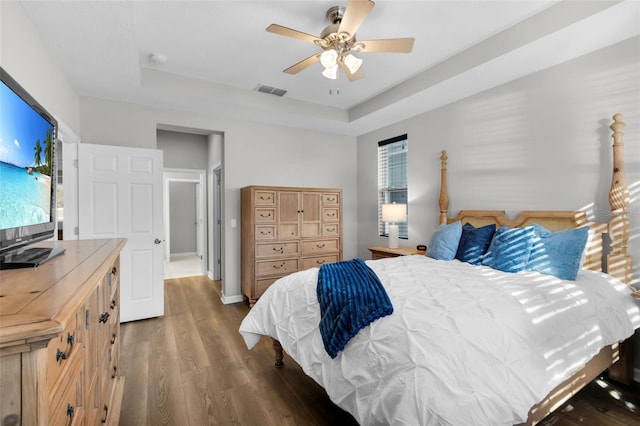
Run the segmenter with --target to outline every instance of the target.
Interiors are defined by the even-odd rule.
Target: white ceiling
[[[313,44],[264,31],[272,22],[317,36],[328,23],[324,15],[331,5],[347,5],[347,0],[173,1],[44,1],[22,0],[23,6],[79,95],[164,107],[182,111],[295,126],[356,136],[530,73],[639,34],[639,1],[611,2],[572,1],[560,3],[556,0],[512,1],[419,1],[379,0],[357,33],[358,40],[415,37],[414,50],[408,54],[384,53],[362,53],[364,78],[353,83],[343,78],[336,83],[321,76],[322,67],[319,63],[293,76],[281,71],[320,50]],[[283,99],[253,91],[259,83],[288,90]],[[159,65],[149,61],[151,52],[166,55],[166,63]]]

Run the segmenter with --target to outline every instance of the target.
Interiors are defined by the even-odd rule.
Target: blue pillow
[[[535,236],[533,227],[529,226],[521,228],[508,228],[502,225],[495,233],[488,249],[482,259],[481,264],[501,271],[514,273],[524,270],[529,259],[532,245]]]
[[[491,242],[496,229],[496,225],[492,224],[476,228],[472,225],[468,223],[462,227],[462,233],[455,258],[464,262],[467,262],[474,265],[480,264],[482,257],[487,250]]]
[[[589,235],[589,226],[579,228],[553,232],[538,224],[533,224],[535,236],[530,257],[525,270],[535,271],[555,276],[561,279],[568,280],[575,280],[578,272],[582,265],[582,259]]]
[[[441,224],[434,233],[430,244],[426,253],[426,256],[439,260],[453,260],[457,251],[462,231],[461,221],[457,221],[447,225]]]

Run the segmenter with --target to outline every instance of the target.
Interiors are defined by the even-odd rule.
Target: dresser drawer
[[[308,269],[315,267],[319,267],[324,264],[338,262],[339,257],[336,253],[332,255],[320,256],[303,258],[302,263],[303,267],[302,268],[303,270]]]
[[[67,360],[70,364],[64,375],[60,379],[60,383],[50,396],[49,425],[76,425],[83,424],[84,420],[84,409],[82,400],[83,360],[83,355],[82,346],[77,346],[70,358]]]
[[[337,192],[326,192],[322,194],[322,202],[324,206],[334,205],[337,206],[340,204],[340,194]]]
[[[255,280],[254,289],[254,294],[256,299],[260,297],[266,290],[273,283],[281,277],[271,277],[273,278],[257,279]]]
[[[276,225],[256,225],[255,240],[261,240],[276,239]]]
[[[313,254],[317,254],[339,252],[339,239],[322,239],[324,240],[303,241],[302,246],[302,255]]]
[[[256,244],[255,257],[261,257],[286,256],[297,255],[299,252],[299,245],[297,241],[288,241],[290,242],[268,243],[264,243]]]
[[[102,383],[101,382],[102,390],[102,406],[107,405],[107,410],[111,403],[111,399],[116,382],[120,374],[119,370],[120,366],[118,364],[118,356],[120,349],[120,341],[117,336],[107,347],[104,356],[104,369],[101,375]]]
[[[266,261],[260,261],[256,262],[256,276],[274,275],[276,274],[285,275],[299,270],[298,258],[292,259],[282,259]]]
[[[332,223],[330,224],[323,224],[322,229],[322,236],[328,237],[329,236],[340,236],[340,225],[337,223]]]
[[[255,223],[271,223],[276,221],[276,211],[275,207],[267,208],[255,208]]]
[[[52,411],[49,417],[49,424],[52,425],[71,426],[84,424],[84,411],[78,402],[78,385],[76,384],[68,387],[65,391],[57,406],[51,407]]]
[[[339,208],[335,207],[337,208],[323,208],[323,221],[326,222],[339,222],[340,220],[340,212]]]
[[[47,346],[47,381],[50,393],[56,385],[61,372],[66,368],[70,359],[77,349],[78,345],[77,337],[76,316],[74,315],[65,328],[63,332],[49,342]]]
[[[254,205],[276,205],[276,190],[256,190],[254,193]]]

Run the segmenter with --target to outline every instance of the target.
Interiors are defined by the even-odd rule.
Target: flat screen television
[[[62,250],[53,248],[27,247],[33,243],[54,237],[55,232],[56,194],[55,149],[57,121],[24,89],[0,66],[0,269],[36,266],[62,252]]]

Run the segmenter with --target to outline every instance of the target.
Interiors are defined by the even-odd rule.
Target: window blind
[[[378,142],[378,228],[380,236],[388,236],[388,223],[382,222],[382,204],[394,203],[403,204],[407,204],[408,199],[407,195],[408,181],[408,141],[407,134]],[[408,227],[409,213],[407,207],[407,222],[403,223],[399,223],[399,234],[400,238],[408,238]]]

